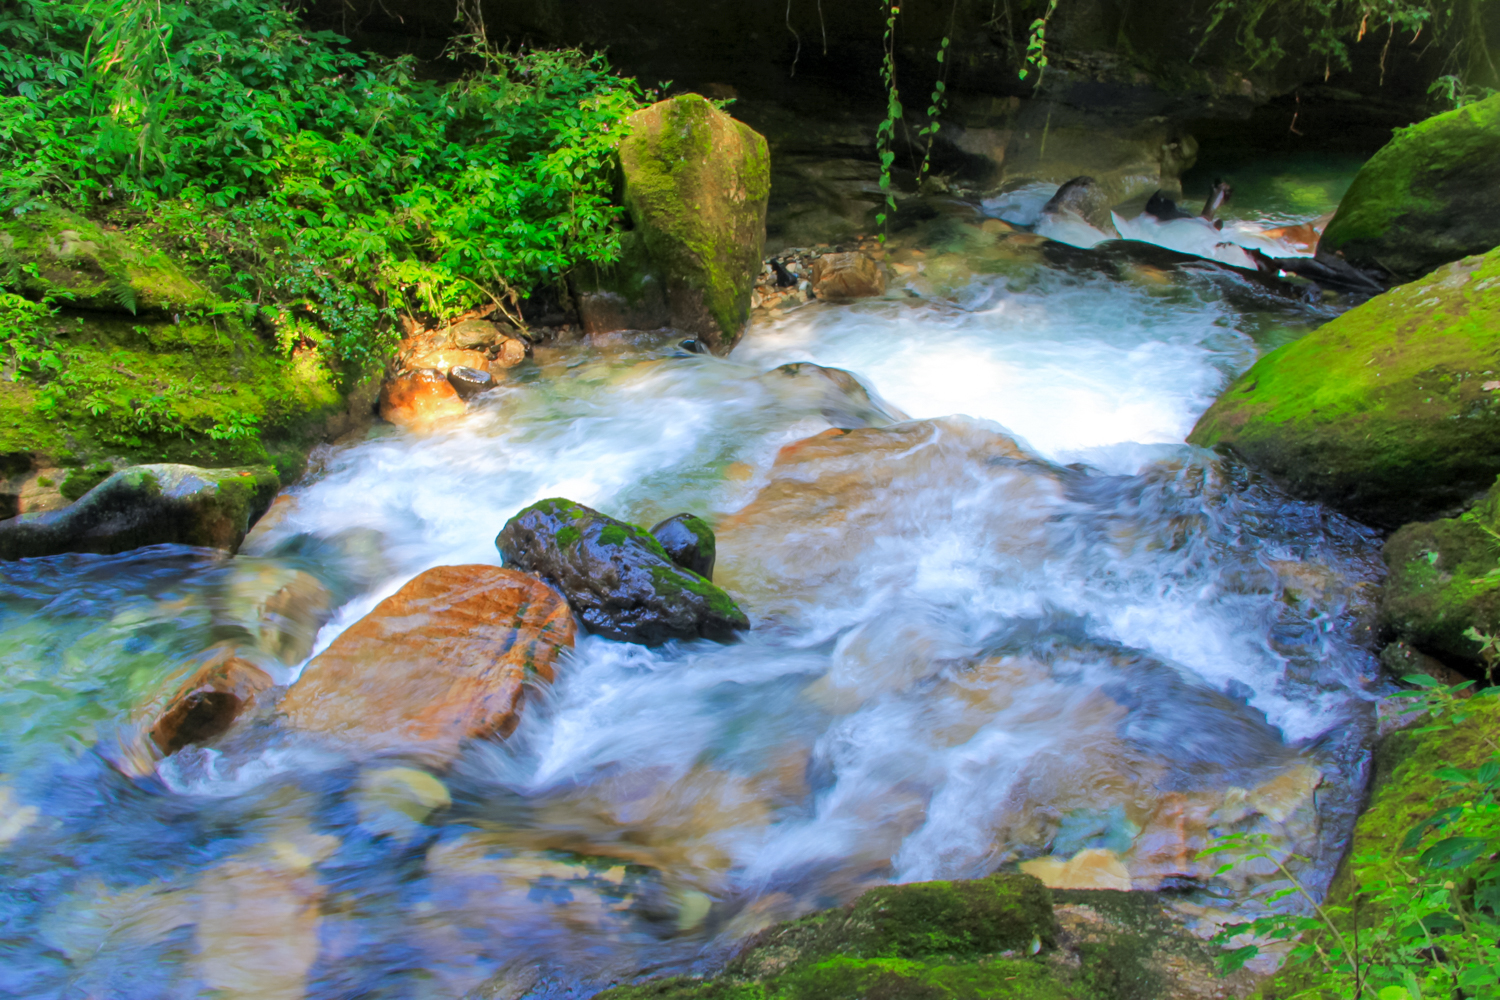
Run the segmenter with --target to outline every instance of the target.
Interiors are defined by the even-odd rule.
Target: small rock
[[[561,591],[589,631],[620,641],[658,645],[672,638],[729,641],[737,631],[749,629],[749,621],[727,593],[699,574],[677,565],[658,541],[642,529],[568,500],[556,498],[533,504],[508,521],[496,542],[507,566],[535,574]]]
[[[841,300],[880,296],[885,292],[885,278],[880,266],[862,252],[824,254],[812,264],[811,283],[814,294],[820,299]]]
[[[382,388],[380,400],[380,414],[382,418],[405,429],[416,430],[424,429],[445,418],[460,416],[467,411],[463,399],[450,383],[443,371],[433,369],[422,369],[400,374],[388,380]]]
[[[681,513],[663,521],[652,528],[650,533],[660,543],[672,560],[680,566],[711,580],[716,554],[714,534],[708,523],[689,513]]]
[[[494,360],[489,364],[489,368],[492,372],[496,369],[508,369],[519,365],[526,358],[526,347],[523,341],[508,337],[497,345]]]
[[[236,646],[226,645],[211,651],[209,656],[170,699],[166,708],[150,729],[150,737],[163,754],[170,755],[190,744],[200,744],[221,735],[242,715],[254,707],[257,697],[273,686],[272,678],[262,669],[241,656]]]
[[[60,510],[18,516],[0,523],[0,560],[48,556],[66,552],[117,553],[148,545],[174,543],[236,551],[252,524],[267,510],[280,485],[275,471],[262,467],[206,469],[174,464],[139,465],[114,473],[76,502]]]
[[[488,371],[466,366],[458,366],[449,370],[447,379],[462,399],[467,400],[495,387],[497,381]]]
[[[327,734],[370,754],[400,750],[438,763],[453,758],[464,739],[508,736],[519,722],[524,682],[551,681],[560,650],[573,644],[575,627],[563,597],[535,578],[513,570],[484,565],[437,567],[416,577],[339,636],[326,650],[313,659],[282,701],[279,709],[290,727]]]

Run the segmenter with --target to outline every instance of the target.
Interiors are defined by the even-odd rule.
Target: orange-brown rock
[[[404,367],[411,369],[434,369],[446,373],[454,367],[467,367],[485,370],[490,363],[488,355],[484,351],[453,348],[443,348],[425,352],[412,358],[409,364]]]
[[[885,291],[885,277],[879,265],[862,252],[825,254],[814,261],[811,271],[811,281],[815,295],[820,299],[845,300],[883,295]]]
[[[494,349],[494,358],[489,365],[489,370],[509,369],[521,363],[526,357],[525,345],[522,341],[512,338],[507,338],[496,345]]]
[[[237,647],[226,645],[210,651],[208,658],[175,693],[150,730],[150,738],[162,752],[169,755],[190,744],[201,743],[224,733],[236,719],[255,706],[257,698],[273,685],[272,678],[262,669],[242,656]]]
[[[453,757],[464,739],[509,735],[519,721],[525,681],[551,682],[559,652],[574,642],[575,624],[563,596],[533,577],[492,565],[439,567],[421,574],[343,633],[328,649],[314,658],[280,704],[288,725],[333,736],[365,752],[407,752],[439,762]]]
[[[382,388],[380,400],[380,414],[383,419],[407,429],[423,429],[443,419],[460,416],[466,411],[465,403],[447,379],[445,372],[435,369],[420,369],[399,374],[387,380]]]

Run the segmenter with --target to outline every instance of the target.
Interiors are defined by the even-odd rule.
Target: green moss
[[[620,545],[630,540],[633,534],[625,524],[614,523],[606,525],[599,532],[598,539],[601,544],[608,545]]]
[[[114,468],[109,463],[101,462],[90,465],[85,468],[72,470],[66,475],[60,488],[61,495],[66,499],[72,501],[78,499],[113,474]]]
[[[565,548],[578,542],[581,537],[581,533],[578,528],[570,525],[559,531],[555,537],[555,542],[559,548]]]
[[[1385,546],[1384,555],[1390,571],[1382,593],[1381,630],[1434,655],[1479,665],[1479,644],[1463,635],[1471,626],[1490,633],[1500,630],[1500,537],[1500,483],[1496,484],[1479,505],[1459,518],[1409,524],[1395,533]]]
[[[1375,154],[1359,172],[1322,237],[1320,249],[1341,253],[1352,261],[1378,267],[1406,281],[1466,255],[1483,253],[1500,244],[1500,207],[1493,194],[1500,181],[1500,95],[1434,117],[1397,132],[1392,141]]]
[[[1499,250],[1446,267],[1426,278],[1373,299],[1294,342],[1269,353],[1230,386],[1201,419],[1188,439],[1196,445],[1227,447],[1283,482],[1294,493],[1323,500],[1362,519],[1392,526],[1457,507],[1500,475],[1500,392],[1484,390],[1484,383],[1500,379],[1500,254]]]
[[[770,188],[770,155],[764,138],[723,113],[702,97],[691,93],[655,105],[629,118],[633,134],[621,144],[620,153],[626,176],[625,202],[652,258],[665,279],[668,304],[676,323],[694,330],[692,313],[702,309],[717,327],[721,344],[727,347],[740,337],[748,318],[750,290],[761,266],[766,202]]]

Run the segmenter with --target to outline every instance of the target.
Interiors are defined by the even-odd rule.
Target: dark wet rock
[[[290,727],[327,735],[364,753],[402,752],[439,763],[453,758],[464,740],[507,736],[518,725],[526,683],[551,682],[561,650],[573,644],[575,626],[563,597],[531,575],[487,565],[437,567],[419,575],[345,631],[324,651],[312,660],[278,707]]]
[[[468,400],[496,386],[496,379],[487,371],[465,366],[455,366],[448,371],[448,381],[462,398]]]
[[[1004,873],[977,880],[915,883],[872,889],[849,905],[780,924],[757,935],[719,976],[706,980],[681,977],[616,988],[600,994],[601,1000],[743,1000],[754,997],[861,997],[882,1000],[934,1000],[983,997],[1052,1000],[1084,996],[1128,1000],[1206,1000],[1244,993],[1255,977],[1240,972],[1227,982],[1217,975],[1213,951],[1175,919],[1155,893],[1075,890],[1050,891],[1030,876]]]
[[[1111,215],[1112,200],[1102,186],[1091,176],[1077,176],[1064,183],[1042,209],[1042,215],[1060,219],[1075,218],[1106,234],[1115,234],[1115,229]]]
[[[1321,237],[1320,250],[1338,254],[1351,264],[1383,272],[1395,281],[1410,281],[1459,258],[1488,252],[1500,243],[1500,101],[1499,95],[1426,120],[1399,132],[1362,167]]]
[[[1500,276],[1499,250],[1445,266],[1430,276],[1375,297],[1298,340],[1267,354],[1229,387],[1199,421],[1188,440],[1197,445],[1227,449],[1275,479],[1296,497],[1320,500],[1360,520],[1387,527],[1459,512],[1500,475]]]
[[[115,470],[113,466],[106,462],[98,462],[82,468],[70,470],[62,480],[59,491],[67,501],[75,501],[106,480]]]
[[[711,581],[716,555],[715,535],[707,522],[689,513],[681,513],[663,521],[652,528],[650,534],[660,543],[671,559],[679,565]]]
[[[1218,213],[1230,200],[1232,193],[1231,185],[1221,180],[1216,180],[1199,217],[1210,222],[1214,222]]]
[[[190,744],[201,744],[224,734],[236,720],[254,707],[258,698],[274,685],[271,676],[231,645],[224,645],[211,650],[202,663],[176,691],[149,730],[151,740],[163,754],[170,755]]]
[[[1393,534],[1382,551],[1390,572],[1383,587],[1379,622],[1382,633],[1437,658],[1477,669],[1480,663],[1479,644],[1464,634],[1471,628],[1490,634],[1500,631],[1500,544],[1494,533],[1500,529],[1500,483],[1496,483],[1481,502],[1461,517],[1407,524]]]
[[[506,566],[532,573],[560,590],[588,630],[610,638],[656,646],[670,639],[706,638],[728,642],[737,631],[748,629],[749,621],[727,593],[699,574],[679,566],[649,532],[568,500],[556,498],[533,504],[508,521],[496,541]]]
[[[15,559],[79,552],[111,554],[153,544],[175,543],[236,551],[252,524],[267,510],[280,485],[275,471],[264,467],[205,469],[183,465],[159,464],[132,467],[112,475],[68,507],[56,511],[24,515],[0,522],[0,559]]]
[[[878,264],[862,252],[824,254],[814,261],[811,271],[811,281],[814,293],[820,299],[842,301],[883,295],[886,287],[885,276]]]
[[[1182,209],[1170,198],[1164,195],[1161,191],[1156,191],[1147,201],[1143,210],[1145,214],[1153,217],[1162,222],[1194,218],[1193,214]]]

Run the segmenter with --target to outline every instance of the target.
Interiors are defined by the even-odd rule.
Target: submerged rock
[[[822,366],[809,362],[795,362],[779,366],[761,376],[761,381],[794,405],[813,407],[835,428],[850,429],[887,425],[910,419],[906,414],[875,396],[851,373],[846,370]]]
[[[231,644],[211,651],[205,661],[171,697],[166,707],[149,730],[151,740],[163,754],[170,755],[190,744],[201,744],[223,734],[242,715],[254,708],[258,697],[272,687],[273,681],[269,674],[244,656]]]
[[[1476,667],[1480,664],[1479,643],[1464,635],[1469,628],[1492,634],[1500,630],[1500,543],[1495,534],[1500,528],[1500,483],[1496,484],[1475,508],[1457,518],[1407,524],[1393,534],[1382,551],[1390,572],[1383,587],[1379,622],[1383,633],[1441,659]]]
[[[1350,263],[1408,282],[1459,258],[1485,253],[1500,244],[1500,99],[1498,95],[1402,129],[1362,167],[1324,231],[1319,246],[1325,252],[1338,253]]]
[[[689,513],[681,513],[663,521],[652,528],[650,533],[662,546],[672,560],[679,565],[711,581],[716,557],[715,537],[708,523]]]
[[[68,507],[55,511],[20,516],[0,522],[0,559],[50,556],[66,552],[113,554],[148,545],[174,543],[236,551],[250,527],[269,506],[281,483],[273,470],[263,467],[208,469],[172,464],[134,466],[112,475]]]
[[[705,638],[728,642],[736,632],[750,628],[748,620],[728,594],[698,573],[677,564],[658,540],[644,530],[568,500],[556,498],[533,504],[508,521],[495,542],[507,566],[534,574],[561,590],[589,631],[617,640],[656,646],[670,639]]]
[[[366,753],[401,751],[438,762],[452,758],[464,740],[509,735],[518,723],[525,682],[552,681],[559,653],[574,642],[574,624],[563,597],[533,577],[491,565],[436,567],[415,578],[340,635],[325,651],[313,659],[279,705],[288,726],[333,736]]]
[[[1376,297],[1294,342],[1269,353],[1229,387],[1199,421],[1188,440],[1196,445],[1228,449],[1275,478],[1293,495],[1322,501],[1358,519],[1390,527],[1457,511],[1500,475],[1500,250],[1451,264],[1426,278]]]
[[[727,353],[740,338],[748,322],[751,292],[761,268],[770,182],[770,158],[765,138],[697,94],[687,94],[652,105],[627,119],[630,133],[618,148],[624,175],[624,201],[655,270],[660,275],[671,326],[698,337],[716,353]]]

